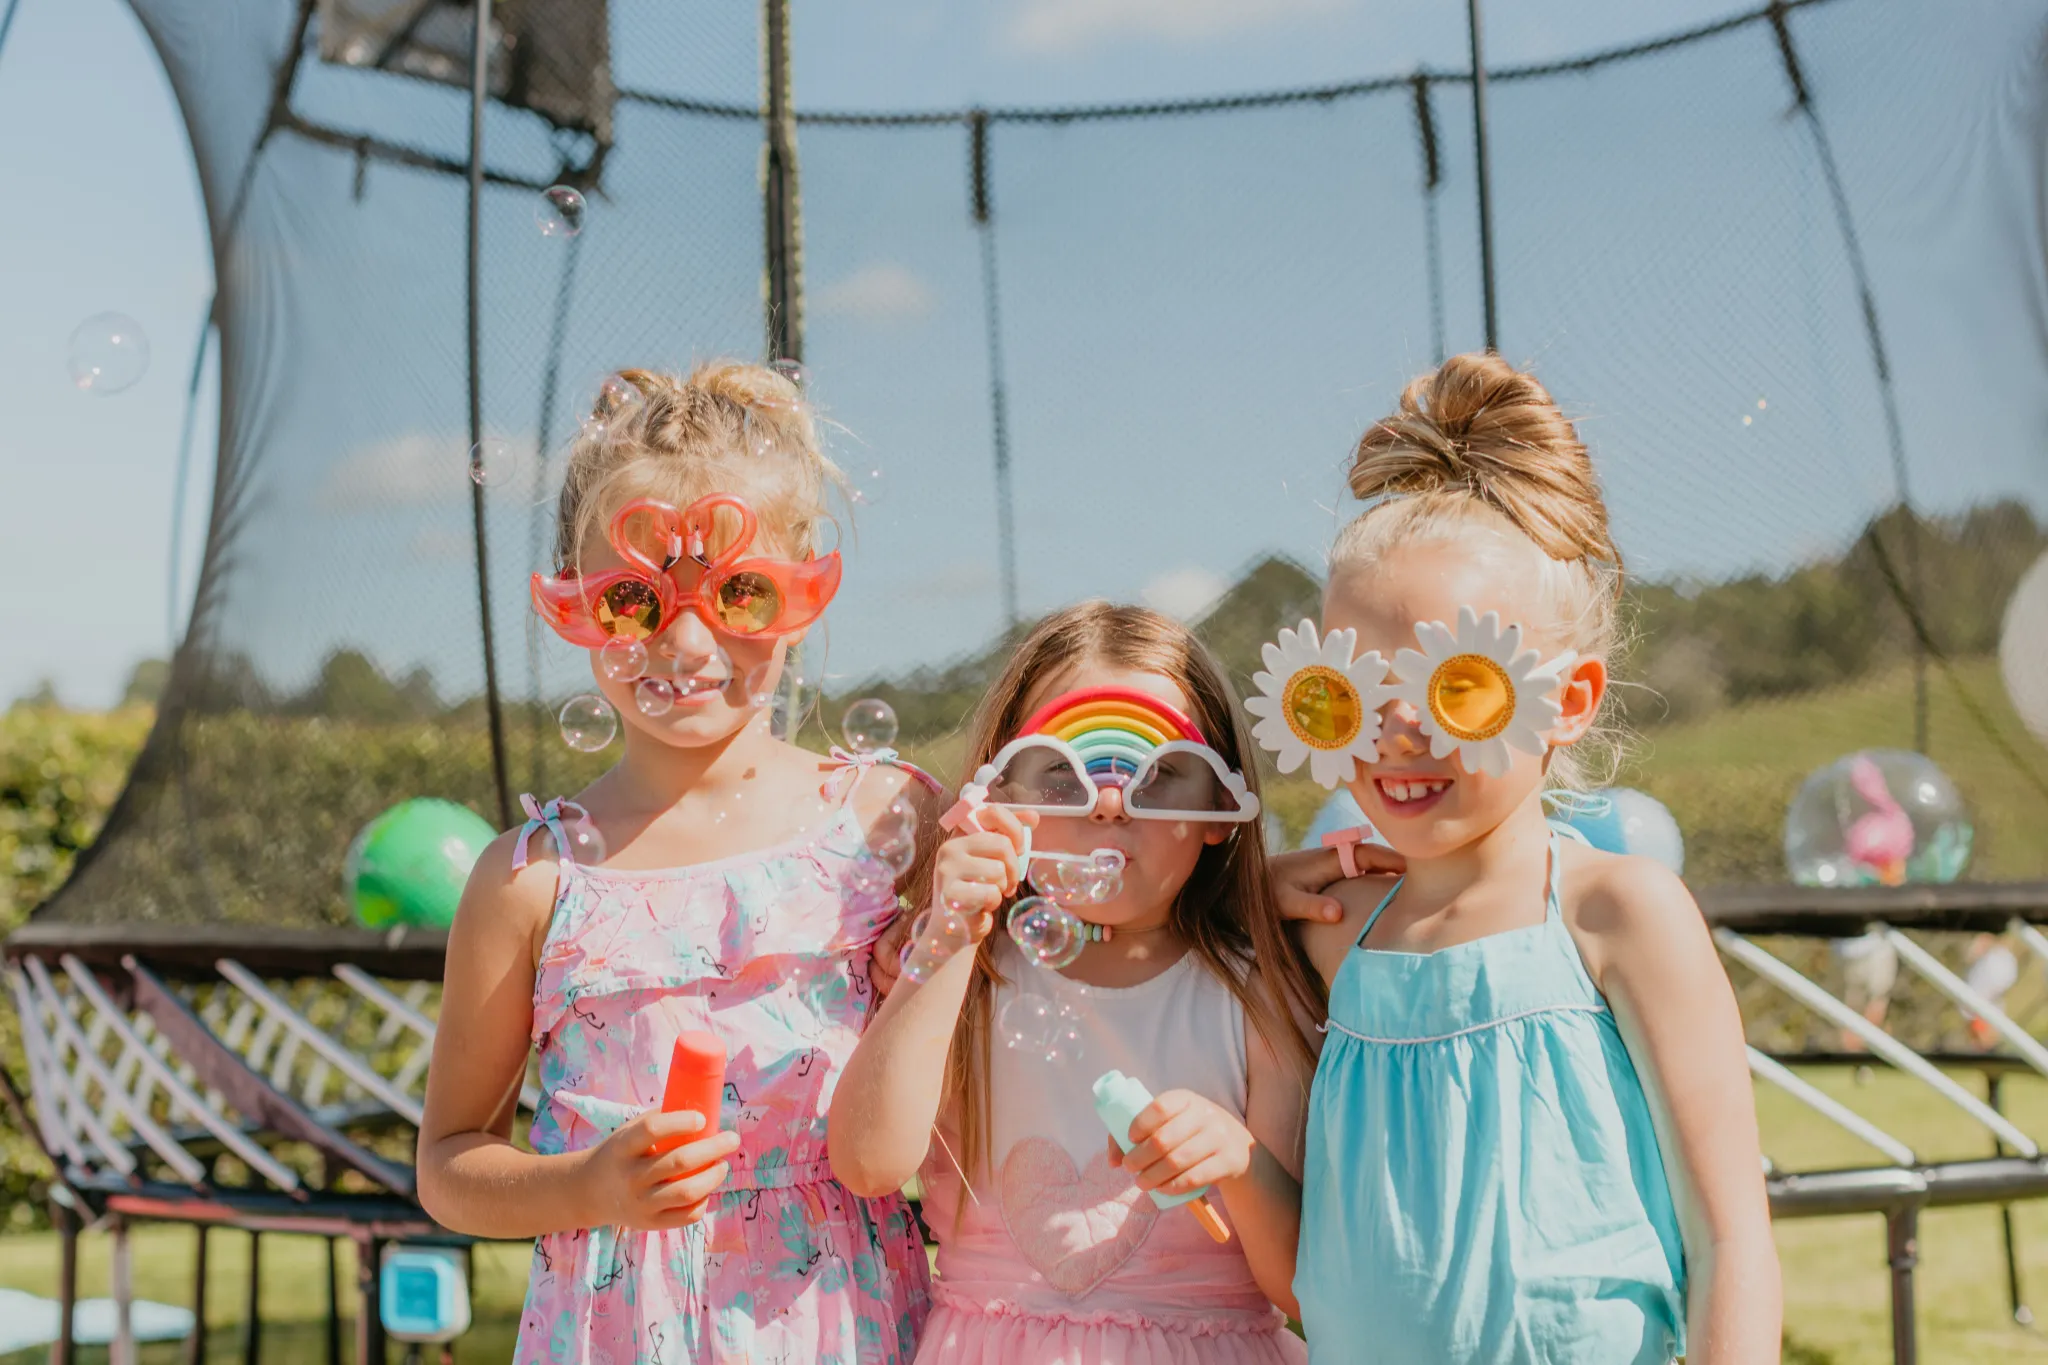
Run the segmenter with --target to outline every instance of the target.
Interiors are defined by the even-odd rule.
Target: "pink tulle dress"
[[[857,1199],[831,1177],[824,1116],[873,999],[867,971],[870,949],[896,910],[893,889],[853,873],[864,852],[863,831],[845,805],[823,829],[787,844],[695,866],[661,871],[618,871],[561,860],[557,899],[535,986],[533,1039],[539,1050],[541,1099],[529,1140],[541,1154],[585,1150],[661,1099],[674,1038],[683,1030],[708,1029],[723,1038],[730,1057],[720,1126],[741,1135],[730,1178],[700,1223],[672,1232],[629,1232],[609,1226],[539,1238],[514,1359],[517,1365],[697,1365],[701,1362],[908,1365],[927,1309],[928,1263],[915,1219],[903,1198]],[[560,850],[559,803],[537,808],[528,797],[528,832],[552,825]]]
[[[1106,1131],[1092,1107],[1092,1080],[1109,1069],[1122,1070],[1158,1092],[1188,1088],[1242,1115],[1247,1093],[1244,1019],[1235,997],[1190,954],[1150,982],[1122,990],[1088,986],[1025,963],[1006,939],[998,939],[998,962],[1007,982],[996,991],[995,1013],[1022,991],[1069,1003],[1077,1013],[1081,1050],[1076,1060],[1050,1063],[1041,1054],[1006,1047],[1000,1022],[991,1049],[991,1156],[969,1194],[953,1161],[959,1142],[949,1126],[925,1165],[926,1219],[940,1243],[933,1305],[916,1358],[918,1365],[1300,1365],[1306,1350],[1256,1284],[1237,1240],[1215,1244],[1186,1208],[1158,1209],[1124,1169],[1107,1164]]]

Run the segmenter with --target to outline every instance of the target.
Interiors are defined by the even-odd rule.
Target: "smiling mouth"
[[[1452,779],[1411,777],[1397,778],[1382,777],[1373,779],[1378,793],[1391,812],[1401,814],[1417,812],[1435,803],[1452,785]]]

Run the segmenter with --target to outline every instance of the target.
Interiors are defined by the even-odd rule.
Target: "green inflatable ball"
[[[484,848],[498,833],[491,824],[468,808],[439,798],[416,798],[401,803],[373,819],[355,838],[346,854],[343,891],[359,923],[379,930],[399,925],[441,928],[451,926],[465,881]]]

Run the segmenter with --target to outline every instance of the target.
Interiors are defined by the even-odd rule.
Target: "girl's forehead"
[[[1047,673],[1030,690],[1024,699],[1023,713],[1028,716],[1056,697],[1084,687],[1122,687],[1146,693],[1185,713],[1190,710],[1190,701],[1183,689],[1168,676],[1154,671],[1125,667],[1084,659]]]
[[[1503,623],[1517,623],[1539,633],[1550,627],[1539,552],[1531,545],[1525,555],[1499,544],[1469,540],[1402,545],[1367,565],[1344,569],[1333,575],[1324,595],[1323,624],[1326,630],[1357,629],[1361,649],[1409,643],[1416,623],[1431,621],[1455,622],[1461,607],[1470,607],[1480,615],[1496,611]]]

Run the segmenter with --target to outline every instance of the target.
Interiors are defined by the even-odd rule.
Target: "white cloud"
[[[1326,14],[1346,7],[1350,0],[1023,0],[1007,27],[1007,37],[1016,48],[1037,53],[1069,53],[1121,39],[1164,39],[1177,42],[1199,42],[1277,26],[1305,17]]]
[[[1201,566],[1188,566],[1166,572],[1141,587],[1140,597],[1147,606],[1183,621],[1192,620],[1219,598],[1231,584],[1220,575]]]
[[[319,506],[330,512],[357,512],[429,505],[468,496],[469,449],[465,438],[458,435],[415,431],[403,433],[350,451],[333,464],[318,493]],[[525,490],[531,486],[535,456],[530,436],[498,440],[488,465],[490,486]]]
[[[864,266],[844,278],[817,288],[812,304],[820,314],[849,317],[868,322],[900,322],[916,320],[930,313],[934,301],[933,292],[921,277],[899,262],[877,261]]]

